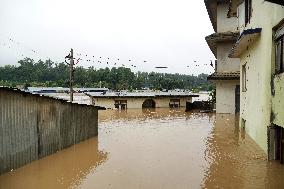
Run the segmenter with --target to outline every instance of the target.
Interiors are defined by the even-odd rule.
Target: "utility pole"
[[[70,71],[69,75],[69,79],[70,93],[70,102],[74,101],[73,100],[73,89],[74,73],[74,63],[73,50],[71,47],[70,54],[65,57],[65,59],[67,59],[71,60],[70,61],[70,63],[66,62],[66,60],[65,61],[65,63],[67,63],[68,66],[69,64],[69,71]]]

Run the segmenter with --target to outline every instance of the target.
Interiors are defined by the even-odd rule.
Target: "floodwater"
[[[24,189],[67,188],[100,189],[110,188],[119,189],[130,189],[141,188],[146,189],[221,188],[284,188],[284,167],[277,162],[267,162],[265,154],[238,126],[238,117],[233,115],[190,112],[185,113],[184,109],[174,110],[165,109],[147,110],[129,110],[125,111],[109,110],[100,112],[99,136],[86,141],[13,171],[0,176],[0,189]]]

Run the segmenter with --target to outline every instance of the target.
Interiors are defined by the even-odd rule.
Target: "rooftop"
[[[216,33],[217,29],[217,3],[222,2],[226,2],[229,0],[204,0],[204,2],[206,6],[207,11],[211,22],[214,30]]]
[[[199,95],[191,93],[192,92],[180,92],[176,91],[160,92],[150,91],[152,92],[147,91],[149,92],[86,92],[85,94],[92,97],[101,98],[110,98],[114,97],[127,98],[146,98],[165,97],[199,97]]]
[[[60,87],[28,87],[28,92],[37,93],[48,93],[65,92],[69,92],[70,90],[70,88]],[[106,88],[73,88],[74,91],[79,92],[90,92],[99,91],[99,92],[103,91],[107,91],[110,89]]]
[[[240,72],[238,71],[234,72],[215,72],[207,77],[207,80],[239,80],[240,78]]]
[[[103,107],[90,105],[77,103],[73,102],[71,102],[67,100],[60,98],[58,98],[54,96],[48,96],[35,93],[33,93],[26,91],[21,90],[17,88],[6,87],[4,86],[0,86],[0,91],[5,91],[21,94],[32,96],[43,98],[47,98],[53,100],[59,101],[63,103],[69,103],[76,104],[84,106],[92,106],[98,109],[106,109]]]

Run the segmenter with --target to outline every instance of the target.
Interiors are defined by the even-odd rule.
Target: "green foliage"
[[[187,89],[196,91],[205,90],[212,90],[213,86],[207,81],[207,74],[201,74],[197,76],[189,75],[148,72],[138,72],[136,73],[132,72],[130,68],[118,67],[100,69],[95,69],[93,66],[88,68],[80,67],[75,68],[74,81],[74,87],[106,87],[115,90],[123,90],[127,89],[130,90],[147,88],[160,90],[164,89],[168,90],[175,89]],[[33,59],[25,58],[19,61],[18,60],[19,66],[6,65],[0,68],[0,86],[7,86],[16,87],[20,86],[25,87],[32,86],[55,87],[53,86],[69,87],[69,67],[64,63],[54,63],[53,61],[49,60],[44,61],[40,60],[36,63]]]

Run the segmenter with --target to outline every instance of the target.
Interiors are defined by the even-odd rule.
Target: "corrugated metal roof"
[[[70,88],[60,87],[28,87],[28,90],[26,91],[38,93],[55,92],[70,91]],[[106,88],[73,88],[74,91],[81,91],[85,92],[96,91],[107,91],[110,89]]]
[[[108,92],[104,93],[98,92],[86,92],[85,94],[89,96],[100,98],[109,98],[113,97],[130,98],[146,98],[165,97],[174,97],[172,96],[179,97],[197,97],[200,95],[193,94],[189,92],[167,91],[169,92],[156,92],[152,91],[154,92]]]
[[[234,72],[215,72],[207,77],[207,80],[239,80],[240,78],[240,72],[238,71]]]

